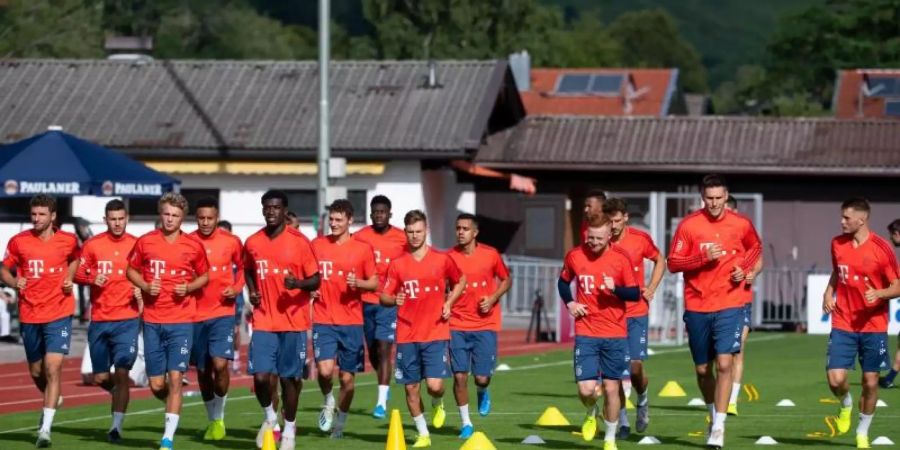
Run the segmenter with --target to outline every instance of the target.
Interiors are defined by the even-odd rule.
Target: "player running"
[[[75,309],[74,298],[72,294],[73,278],[78,265],[78,246],[76,235],[54,228],[58,207],[55,198],[40,194],[31,198],[29,204],[32,229],[21,232],[10,239],[0,272],[0,281],[19,290],[21,331],[31,378],[43,395],[43,408],[36,446],[42,448],[51,446],[51,428],[57,407],[61,402],[61,375],[64,356],[69,353],[71,336],[71,317]]]
[[[494,370],[497,353],[497,333],[501,327],[501,311],[498,305],[501,297],[509,290],[511,283],[509,271],[498,252],[493,248],[476,241],[479,230],[476,216],[465,213],[459,215],[456,220],[457,245],[448,252],[466,279],[467,286],[459,300],[453,304],[449,326],[451,337],[450,345],[451,367],[454,377],[454,394],[461,418],[462,426],[459,437],[467,440],[475,431],[469,415],[468,375],[470,370],[474,376],[477,389],[478,411],[481,416],[487,416],[491,409],[491,400],[488,389]]]
[[[249,373],[254,375],[255,395],[264,412],[264,419],[256,438],[257,447],[261,449],[266,431],[274,428],[278,418],[272,400],[272,374],[278,375],[281,381],[284,425],[279,448],[283,450],[294,450],[296,443],[296,416],[306,355],[307,335],[310,325],[310,292],[320,288],[318,265],[307,238],[296,229],[287,224],[288,197],[283,191],[269,190],[262,197],[262,210],[266,225],[247,239],[245,246],[245,270],[250,302],[253,306],[253,330],[249,353]]]
[[[158,399],[166,402],[166,409],[164,433],[160,443],[160,450],[172,450],[175,431],[178,426],[182,402],[182,377],[188,367],[193,335],[193,323],[196,312],[196,294],[209,280],[209,266],[203,246],[195,239],[182,232],[181,227],[188,208],[187,200],[179,193],[166,193],[158,201],[161,227],[142,236],[137,240],[129,258],[128,279],[142,291],[144,326],[143,330],[146,367],[151,390]]]
[[[587,231],[590,223],[601,220],[603,213],[602,211],[603,205],[607,198],[607,196],[605,192],[601,190],[593,190],[588,192],[585,198],[583,206],[583,218],[580,230],[581,244],[587,241]]]
[[[611,238],[611,227],[608,221],[601,217],[594,219],[588,229],[587,242],[567,252],[558,282],[558,292],[575,321],[574,371],[579,393],[579,397],[587,412],[581,431],[584,441],[592,441],[597,433],[597,419],[601,412],[597,404],[598,390],[598,378],[600,378],[604,395],[603,416],[605,425],[604,450],[617,450],[616,437],[621,406],[620,387],[621,376],[628,370],[629,360],[625,301],[637,301],[640,297],[640,292],[627,254],[620,247],[609,245]],[[577,298],[573,297],[570,284],[576,282]]]
[[[391,354],[395,336],[397,316],[397,308],[384,306],[379,303],[379,296],[377,292],[363,292],[364,330],[369,359],[376,372],[378,384],[377,402],[371,415],[380,419],[386,416],[392,370]],[[403,230],[390,225],[391,214],[391,202],[386,196],[376,195],[370,202],[370,217],[372,224],[353,234],[354,238],[370,245],[374,250],[376,269],[379,280],[379,285],[383,284],[390,262],[402,256],[406,250],[406,237]]]
[[[746,343],[750,330],[752,322],[752,310],[753,292],[752,285],[758,275],[762,271],[764,258],[760,257],[750,272],[745,275],[745,285],[742,291],[743,302],[743,324],[741,336],[741,352],[734,355],[733,370],[733,379],[732,388],[727,411],[727,415],[738,416],[737,403],[741,388],[746,352]],[[738,213],[737,202],[734,197],[729,196],[726,202],[726,208],[733,212]]]
[[[197,366],[199,387],[207,412],[209,422],[203,436],[203,440],[222,440],[226,435],[224,420],[224,410],[230,382],[229,361],[234,360],[235,320],[235,298],[243,291],[244,277],[241,242],[237,237],[219,226],[219,216],[218,201],[214,198],[203,198],[198,201],[195,211],[198,229],[191,234],[204,248],[210,267],[209,282],[198,295],[193,338],[192,358]]]
[[[845,201],[841,207],[841,234],[831,240],[832,273],[823,297],[823,310],[832,315],[832,330],[830,335],[826,365],[829,387],[841,403],[836,426],[840,434],[848,432],[851,423],[852,399],[849,391],[848,370],[855,367],[855,359],[859,359],[862,372],[859,421],[856,432],[857,448],[870,448],[868,433],[876,409],[879,371],[888,366],[887,331],[889,300],[900,295],[900,276],[895,256],[889,243],[869,229],[868,223],[871,207],[866,199],[854,198]]]
[[[662,279],[665,268],[665,259],[656,246],[649,234],[629,225],[629,217],[625,200],[618,198],[610,198],[603,203],[603,214],[610,223],[613,244],[625,251],[631,263],[635,280],[642,293],[640,300],[626,303],[626,312],[631,385],[636,389],[638,401],[637,405],[636,430],[643,433],[649,424],[648,381],[643,362],[648,358],[649,302],[653,300],[656,291]],[[631,434],[626,407],[620,408],[618,439],[624,440]],[[644,259],[653,261],[654,266],[649,282],[645,287]],[[626,402],[627,396],[623,385],[622,398],[622,406]]]
[[[894,388],[894,381],[900,369],[900,333],[898,333],[898,349],[895,354],[892,367],[886,376],[879,379],[879,385],[881,388],[888,389]],[[888,227],[890,239],[894,247],[900,247],[900,219],[895,219]]]
[[[743,311],[745,279],[761,256],[761,242],[752,224],[745,216],[729,211],[724,207],[729,194],[724,179],[717,175],[712,174],[704,177],[699,185],[704,207],[684,218],[676,229],[668,259],[668,268],[672,273],[683,272],[685,307],[684,317],[698,384],[708,408],[711,422],[707,444],[711,448],[722,448],[724,444],[725,420],[732,387],[733,355],[741,351],[740,335],[743,324]],[[717,375],[710,366],[710,362],[715,362]]]
[[[431,447],[430,434],[425,420],[420,390],[421,380],[425,379],[433,410],[432,425],[437,429],[443,427],[446,417],[443,402],[444,387],[443,378],[449,377],[448,356],[448,342],[450,338],[449,320],[454,303],[461,295],[466,283],[466,278],[448,255],[433,249],[427,245],[427,217],[422,211],[414,210],[407,213],[404,219],[406,237],[409,252],[390,263],[380,298],[383,305],[397,306],[398,312],[397,330],[396,381],[405,386],[407,404],[419,434],[412,448]],[[446,294],[449,281],[453,288]]]
[[[117,443],[121,442],[122,425],[129,400],[129,373],[137,358],[140,305],[134,294],[134,287],[127,277],[128,258],[137,239],[126,231],[128,216],[125,203],[121,200],[115,199],[106,203],[104,220],[108,230],[86,241],[81,254],[80,264],[74,279],[76,283],[90,286],[91,320],[88,330],[88,340],[94,383],[112,394],[112,424],[107,434],[108,442]],[[112,376],[109,369],[114,366],[116,370]]]
[[[375,270],[375,260],[371,245],[351,238],[349,230],[353,220],[353,207],[349,200],[339,198],[328,207],[328,224],[332,234],[314,239],[311,245],[319,264],[321,283],[319,290],[313,293],[313,345],[320,389],[326,399],[319,416],[319,428],[324,432],[332,431],[331,438],[341,438],[355,390],[354,383],[355,374],[363,370],[364,362],[362,292],[372,292],[377,288],[378,280]],[[333,378],[336,366],[339,367],[340,397],[336,405],[333,393]],[[337,419],[333,418],[337,407]]]

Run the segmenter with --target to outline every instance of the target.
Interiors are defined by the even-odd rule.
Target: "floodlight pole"
[[[330,45],[330,0],[319,0],[318,13],[318,39],[319,43],[318,56],[320,94],[319,113],[319,145],[317,155],[318,168],[317,203],[316,217],[320,217],[327,205],[326,194],[329,182],[328,178],[329,174],[328,163],[330,156],[330,121],[329,98],[329,75]]]

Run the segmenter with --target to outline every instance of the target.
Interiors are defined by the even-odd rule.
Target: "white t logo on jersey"
[[[838,265],[838,273],[840,281],[845,284],[848,282],[849,276],[849,266],[847,265]]]
[[[375,261],[376,263],[380,263],[381,261],[381,252],[378,250],[373,250],[374,255],[375,257]]]
[[[329,280],[330,276],[333,272],[333,263],[330,261],[319,261],[320,271],[322,275],[325,280]]]
[[[28,268],[31,273],[32,277],[36,278],[40,278],[42,273],[44,272],[44,260],[28,260]]]
[[[113,261],[107,261],[97,260],[97,273],[100,274],[107,275],[112,274],[113,270]]]
[[[596,286],[595,285],[595,277],[592,275],[579,275],[578,280],[579,286],[582,292],[587,295],[591,295]]]
[[[161,279],[161,275],[165,273],[166,262],[163,260],[150,260],[150,270],[153,275],[154,279]]]
[[[264,280],[265,279],[265,275],[267,271],[268,264],[267,260],[257,260],[256,262],[257,274],[260,280]]]
[[[416,299],[419,291],[419,280],[410,280],[408,281],[404,281],[404,289],[409,299]]]

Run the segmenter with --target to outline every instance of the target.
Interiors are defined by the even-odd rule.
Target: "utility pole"
[[[329,80],[330,42],[330,0],[319,0],[318,13],[318,41],[319,45],[318,54],[320,98],[319,109],[319,143],[317,155],[318,169],[317,200],[316,218],[320,218],[327,205],[327,193],[329,182],[330,136]]]

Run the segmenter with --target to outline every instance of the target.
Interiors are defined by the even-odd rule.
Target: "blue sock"
[[[888,383],[893,383],[894,380],[898,373],[898,371],[891,369],[885,378]]]

